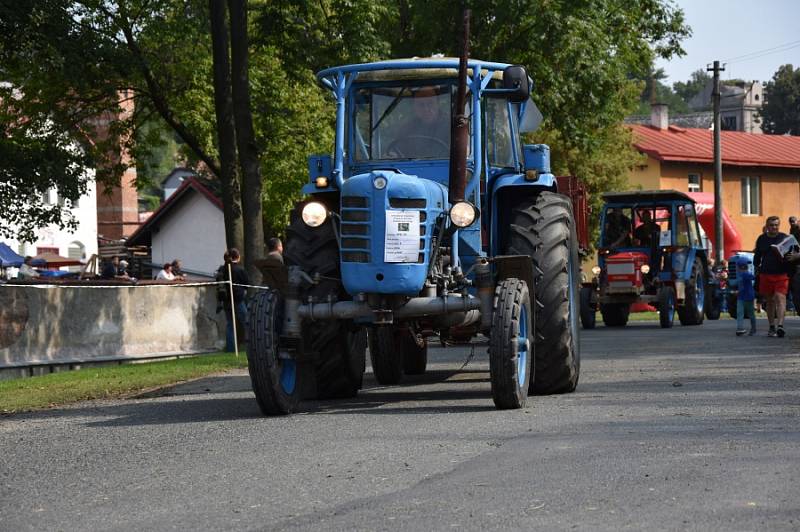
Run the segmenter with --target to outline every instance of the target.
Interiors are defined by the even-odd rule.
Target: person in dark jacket
[[[780,219],[776,216],[769,216],[767,220],[765,233],[759,236],[756,241],[753,261],[758,277],[758,292],[765,298],[769,329],[768,336],[785,337],[785,331],[783,326],[786,306],[786,295],[788,290],[789,280],[787,273],[787,267],[783,257],[776,247],[788,236],[780,231]]]
[[[230,352],[235,350],[234,339],[234,328],[233,317],[235,312],[236,322],[241,326],[236,330],[247,331],[246,287],[237,285],[250,285],[248,276],[245,270],[241,265],[241,256],[239,250],[235,248],[231,248],[228,252],[228,259],[230,266],[230,278],[228,275],[228,268],[225,264],[225,280],[226,282],[232,279],[233,310],[231,306],[231,294],[230,290],[226,290],[226,296],[223,302],[223,307],[225,311],[227,320],[226,335],[226,351]],[[243,334],[237,337],[239,342],[247,341]]]

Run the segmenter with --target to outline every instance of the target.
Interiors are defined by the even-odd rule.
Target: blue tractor
[[[428,337],[466,341],[479,334],[488,336],[492,399],[498,408],[522,408],[528,395],[574,392],[579,378],[579,256],[570,199],[558,193],[556,180],[550,171],[548,146],[523,144],[521,134],[535,129],[542,117],[530,97],[531,81],[523,67],[471,59],[425,58],[340,66],[318,72],[318,81],[332,94],[336,105],[336,132],[334,154],[309,157],[310,180],[288,226],[283,268],[272,274],[277,289],[258,293],[251,301],[248,358],[252,384],[261,411],[267,415],[291,413],[302,398],[339,398],[355,396],[362,385],[368,343],[374,376],[380,384],[396,384],[406,375],[426,372]]]
[[[682,325],[701,325],[705,317],[714,320],[719,319],[721,303],[719,279],[711,270],[708,252],[697,219],[694,199],[683,193],[673,190],[646,190],[603,194],[604,204],[600,219],[601,231],[598,249],[598,263],[592,269],[595,278],[581,288],[581,320],[584,328],[594,328],[596,311],[599,307],[604,324],[611,327],[621,327],[627,325],[631,304],[646,303],[658,307],[660,325],[664,328],[672,328],[676,312]]]

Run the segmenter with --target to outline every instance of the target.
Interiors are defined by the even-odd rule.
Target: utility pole
[[[707,67],[707,71],[713,71],[713,137],[714,159],[714,172],[715,176],[714,187],[715,233],[715,264],[720,265],[724,259],[724,245],[722,207],[722,170],[721,141],[720,132],[721,128],[720,107],[720,82],[719,73],[725,70],[724,67],[720,67],[720,61],[713,61],[713,67]]]

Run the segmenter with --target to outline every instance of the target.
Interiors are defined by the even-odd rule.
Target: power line
[[[800,47],[800,40],[797,40],[766,49],[745,54],[728,59],[723,61],[723,63],[730,63],[747,61],[775,53],[783,52],[795,48]]]

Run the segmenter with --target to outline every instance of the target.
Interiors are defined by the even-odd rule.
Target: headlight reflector
[[[324,205],[318,202],[310,202],[303,207],[301,215],[305,224],[311,227],[318,227],[324,222],[327,216],[327,210]]]
[[[473,224],[478,216],[477,210],[471,203],[464,201],[453,204],[450,210],[450,218],[452,223],[459,228],[464,228]]]
[[[643,264],[642,266],[641,264],[640,271],[644,274],[648,274],[650,271],[650,266],[647,264]]]
[[[601,269],[598,265],[594,265],[591,270],[594,275],[598,275],[601,273]]]

